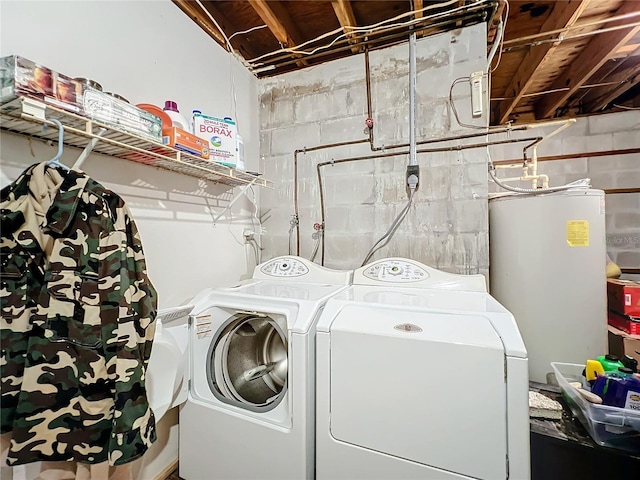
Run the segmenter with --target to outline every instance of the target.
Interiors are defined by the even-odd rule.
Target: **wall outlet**
[[[251,230],[245,229],[243,232],[243,236],[246,244],[254,240],[255,236],[255,232],[254,232]]]
[[[483,90],[482,81],[485,72],[480,71],[474,72],[470,75],[471,95],[472,113],[472,117],[478,117],[482,116],[483,110],[483,99],[482,88]]]

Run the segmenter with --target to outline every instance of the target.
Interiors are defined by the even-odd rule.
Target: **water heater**
[[[561,192],[539,195],[510,195],[489,200],[490,242],[490,293],[514,315],[528,352],[530,380],[544,383],[552,361],[583,364],[586,360],[606,353],[607,330],[606,323],[606,248],[604,191],[590,189],[574,189]]]

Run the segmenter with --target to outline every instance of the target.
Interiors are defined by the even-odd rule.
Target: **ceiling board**
[[[614,104],[636,105],[640,103],[636,72],[638,50],[640,46],[640,28],[629,36],[621,39],[621,35],[608,35],[620,41],[612,42],[601,40],[608,33],[599,31],[612,25],[611,18],[623,12],[640,13],[640,0],[511,0],[500,60],[491,77],[491,104],[494,124],[533,118],[534,112],[541,118],[551,118],[556,115],[598,113],[615,109]],[[482,21],[488,22],[487,49],[492,46],[499,19],[507,10],[506,0],[497,0],[483,11],[463,16],[453,13],[464,4],[467,11],[477,5],[474,0],[458,0],[445,7],[433,1],[401,0],[233,0],[201,0],[228,37],[237,32],[265,25],[265,17],[270,27],[236,35],[231,40],[232,46],[246,61],[245,65],[259,77],[272,76],[363,52],[363,48],[376,49],[408,41],[410,30],[406,25],[380,33],[359,33],[346,38],[342,26],[354,23],[361,27],[386,21],[395,24],[417,19],[412,9],[422,6],[435,8],[423,12],[426,17],[436,12],[447,12],[437,20],[419,19],[418,34],[429,35]],[[226,47],[221,34],[195,1],[173,0],[176,4],[215,41]],[[579,66],[599,54],[585,50],[599,44],[607,51],[586,69]],[[285,43],[295,45],[306,44],[300,49],[317,51],[312,55],[280,50]],[[573,26],[561,31],[557,29],[565,20],[558,18],[562,12]],[[618,22],[624,25],[640,22],[639,15]],[[607,83],[611,86],[589,87],[595,83]],[[333,31],[338,31],[321,40],[317,37]],[[402,20],[391,20],[401,14],[408,14]],[[621,87],[620,78],[630,79]],[[576,81],[576,73],[583,77]]]

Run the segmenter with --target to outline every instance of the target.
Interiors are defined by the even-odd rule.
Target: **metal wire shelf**
[[[232,186],[238,186],[251,184],[269,188],[275,188],[272,181],[207,160],[203,159],[133,134],[121,131],[79,115],[24,97],[19,97],[0,105],[0,129],[42,139],[57,141],[58,130],[50,119],[57,119],[63,124],[65,132],[64,139],[65,145],[80,148],[87,148],[94,138],[98,140],[93,147],[94,152],[156,167],[207,180]],[[44,113],[41,115],[32,113],[34,104]]]

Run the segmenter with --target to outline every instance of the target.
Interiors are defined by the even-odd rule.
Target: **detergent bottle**
[[[163,109],[167,115],[171,118],[173,126],[181,129],[187,131],[191,131],[189,123],[183,115],[179,112],[177,103],[171,100],[167,100]]]

